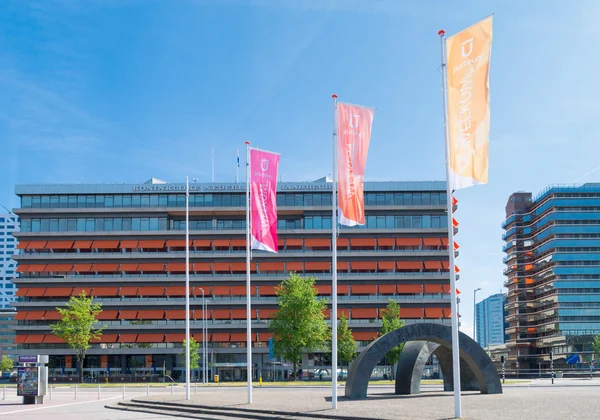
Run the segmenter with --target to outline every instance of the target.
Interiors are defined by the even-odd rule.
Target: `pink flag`
[[[251,219],[251,248],[277,253],[278,251],[277,228],[277,218],[276,195],[279,159],[279,154],[250,148],[250,197]]]
[[[364,201],[364,176],[374,114],[374,109],[361,106],[343,103],[338,103],[338,179],[339,190],[338,194],[339,224],[347,226],[365,225]]]

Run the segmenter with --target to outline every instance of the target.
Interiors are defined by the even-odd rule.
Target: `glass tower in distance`
[[[506,206],[506,219],[502,226],[505,230],[503,237],[506,242],[504,247],[507,279],[505,285],[508,289],[507,312],[507,345],[509,352],[508,361],[510,368],[527,369],[550,368],[550,352],[553,352],[555,368],[566,367],[566,359],[570,353],[578,353],[585,362],[591,358],[591,338],[600,333],[600,183],[589,183],[579,186],[550,186],[533,198],[531,193],[518,192],[511,195]]]
[[[495,345],[504,344],[505,340],[505,315],[504,310],[505,296],[501,293],[490,296],[475,305],[476,313],[476,341],[484,348],[491,345]]]

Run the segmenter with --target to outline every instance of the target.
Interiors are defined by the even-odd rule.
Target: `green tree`
[[[600,359],[600,335],[596,336],[592,342],[592,348],[594,352],[598,359]]]
[[[80,295],[71,297],[65,308],[56,308],[61,315],[62,319],[50,326],[53,334],[63,339],[69,347],[75,350],[79,368],[80,381],[83,382],[83,364],[87,350],[91,347],[90,343],[92,339],[97,339],[101,337],[104,326],[98,329],[92,328],[97,321],[98,314],[102,311],[100,303],[93,303],[93,296],[88,297],[83,290]]]
[[[3,355],[1,360],[0,363],[0,371],[5,372],[9,372],[13,369],[14,363],[15,362],[6,355]]]
[[[352,332],[348,327],[347,319],[344,313],[341,313],[339,318],[337,332],[338,335],[337,339],[338,343],[337,353],[339,362],[345,363],[348,365],[353,360],[356,355],[357,345],[353,337]]]
[[[400,307],[397,302],[391,299],[388,299],[388,305],[382,312],[382,326],[380,330],[380,335],[384,335],[404,326],[404,321],[400,319]],[[404,346],[404,342],[389,351],[386,355],[387,362],[391,367],[391,377],[393,380],[395,375],[394,366],[397,361]]]
[[[190,370],[199,369],[199,365],[200,355],[199,353],[200,345],[193,337],[190,337]],[[187,344],[185,338],[183,341],[183,354],[182,352],[184,367],[186,363],[186,352]]]
[[[317,299],[317,291],[314,286],[315,278],[311,277],[303,277],[293,273],[276,288],[277,300],[279,308],[270,324],[270,329],[274,334],[274,354],[292,363],[294,379],[296,380],[297,366],[301,361],[301,357],[304,352],[311,352],[325,347],[330,334],[325,318],[326,301]]]

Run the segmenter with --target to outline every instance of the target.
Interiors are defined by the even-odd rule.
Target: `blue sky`
[[[101,1],[5,1],[0,19],[0,134],[2,155],[0,202],[9,207],[18,206],[13,193],[16,183],[79,183],[142,182],[152,176],[178,183],[187,175],[209,182],[211,146],[216,148],[216,181],[234,181],[236,151],[247,140],[256,146],[281,152],[281,171],[284,180],[311,180],[331,173],[332,92],[342,100],[376,107],[366,180],[444,180],[444,169],[439,28],[452,34],[495,12],[491,72],[491,125],[489,185],[458,191],[461,255],[457,262],[461,270],[463,331],[471,333],[473,287],[483,287],[478,298],[500,291],[503,281],[501,226],[508,194],[519,189],[536,192],[553,183],[591,182],[598,179],[600,88],[598,47],[600,3],[593,1],[407,1],[347,0]]]

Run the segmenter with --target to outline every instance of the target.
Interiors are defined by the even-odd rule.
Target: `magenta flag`
[[[251,219],[251,248],[277,253],[278,251],[277,228],[277,216],[276,195],[279,159],[279,154],[250,148],[250,197]]]

